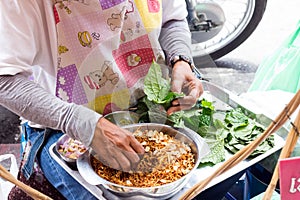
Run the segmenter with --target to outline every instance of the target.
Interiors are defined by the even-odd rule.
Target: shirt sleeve
[[[167,64],[170,65],[170,59],[175,55],[184,55],[192,58],[191,43],[191,33],[186,19],[187,15],[186,4],[184,0],[168,1],[170,0],[163,0],[163,23],[162,28],[159,39],[161,45],[165,53],[166,57]]]
[[[50,61],[49,50],[49,39],[46,38],[47,26],[45,22],[45,12],[43,8],[43,1],[27,1],[11,0],[9,1],[0,1],[0,52],[0,75],[14,75],[18,73],[32,73],[32,66],[39,62],[41,65]],[[44,63],[39,61],[43,57]]]
[[[185,0],[162,0],[163,16],[163,24],[171,20],[182,20],[186,18],[187,16],[187,12]]]
[[[83,106],[65,102],[47,92],[37,84],[29,80],[21,74],[19,74],[12,76],[8,76],[0,75],[0,105],[2,105],[18,115],[40,125],[64,132],[73,138],[80,140],[84,145],[89,146],[93,138],[97,122],[101,116],[101,115]]]

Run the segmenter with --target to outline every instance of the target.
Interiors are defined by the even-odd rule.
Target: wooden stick
[[[299,135],[299,134],[296,130],[296,129],[299,130],[300,128],[300,110],[295,121],[294,125],[288,135],[285,146],[283,148],[279,157],[279,159],[289,158],[296,145]],[[279,162],[277,162],[271,181],[264,195],[263,200],[271,200],[271,198],[277,184],[279,177]]]
[[[18,180],[9,172],[1,165],[0,166],[0,177],[1,177],[10,182],[14,184],[20,188],[26,193],[34,199],[37,200],[52,200],[51,198],[34,189],[29,186]]]
[[[299,90],[292,99],[289,103],[282,111],[279,115],[268,127],[261,136],[248,145],[222,164],[213,174],[204,180],[200,181],[199,183],[195,185],[186,192],[180,198],[181,200],[186,199],[191,199],[195,197],[197,195],[208,185],[210,181],[221,174],[234,166],[249,156],[261,142],[265,139],[271,134],[275,132],[284,125],[284,124],[293,113],[298,107],[300,103],[300,90]]]

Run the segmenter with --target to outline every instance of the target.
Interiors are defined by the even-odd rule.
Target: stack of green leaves
[[[164,123],[168,122],[167,115],[167,110],[170,106],[172,101],[177,98],[183,97],[185,94],[179,94],[171,91],[170,89],[171,87],[170,80],[164,79],[162,75],[162,71],[161,70],[160,65],[155,62],[153,62],[145,78],[144,83],[144,92],[147,95],[138,102],[137,112],[141,115],[140,122]]]
[[[244,114],[240,108],[236,108],[227,112],[224,122],[226,127],[225,127],[228,132],[227,136],[225,139],[225,146],[230,152],[235,153],[256,139],[260,135],[264,132],[264,127],[255,121],[255,120],[248,117]],[[262,154],[274,147],[274,135],[272,135],[269,137],[260,144],[250,156],[254,157],[255,156]]]

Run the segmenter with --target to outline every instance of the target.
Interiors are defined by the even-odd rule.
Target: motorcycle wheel
[[[223,11],[225,15],[225,21],[221,31],[210,39],[206,41],[192,44],[193,57],[195,62],[200,63],[206,62],[209,54],[209,59],[215,60],[227,54],[236,48],[246,40],[253,32],[256,28],[260,22],[264,14],[267,2],[267,0],[214,0],[210,2],[218,4]],[[243,5],[244,9],[234,10],[232,9],[235,3],[237,7]],[[201,37],[202,34],[206,34],[206,32],[200,33],[195,37]],[[201,5],[201,2],[198,4]]]

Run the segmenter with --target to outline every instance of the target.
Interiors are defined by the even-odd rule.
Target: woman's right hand
[[[127,172],[134,169],[140,160],[140,156],[144,154],[144,149],[142,145],[138,142],[131,132],[127,130],[123,129],[112,123],[103,117],[99,119],[96,127],[93,139],[91,145],[92,149],[95,151],[99,158],[102,163],[110,167],[118,170],[122,170]]]

